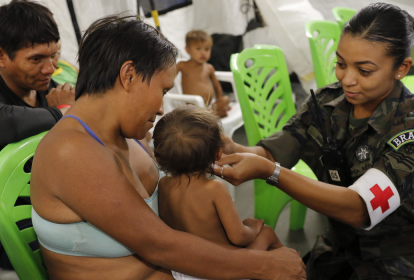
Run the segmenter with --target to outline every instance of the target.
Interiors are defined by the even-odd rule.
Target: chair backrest
[[[0,240],[17,274],[21,280],[41,280],[48,279],[47,273],[44,267],[40,249],[34,251],[30,248],[37,244],[37,238],[33,226],[20,230],[16,223],[22,222],[31,219],[31,211],[32,207],[28,202],[27,205],[15,205],[18,198],[22,197],[27,199],[30,195],[30,164],[26,164],[33,156],[37,145],[46,133],[46,131],[35,136],[33,136],[19,142],[10,144],[0,151]]]
[[[406,76],[401,80],[403,83],[408,89],[412,94],[414,91],[414,75],[408,75]]]
[[[68,82],[74,87],[76,84],[78,76],[78,72],[76,68],[74,66],[67,62],[63,60],[59,60],[57,66],[58,64],[58,67],[55,71],[52,76],[53,80],[59,84],[64,84]]]
[[[337,81],[335,71],[335,65],[337,61],[335,51],[336,53],[341,32],[338,23],[332,21],[322,20],[308,21],[305,26],[306,30],[306,34],[309,40],[316,81],[318,88],[320,88]]]
[[[252,48],[244,50],[240,53],[232,55],[230,65],[232,70],[242,112],[249,145],[254,145],[260,140],[282,129],[283,125],[295,114],[295,108],[292,96],[292,91],[285,59],[281,48],[275,46],[263,45],[256,45]]]
[[[341,30],[342,30],[346,23],[355,15],[356,11],[356,10],[350,8],[342,7],[336,7],[332,9],[333,14],[339,25],[340,29]]]

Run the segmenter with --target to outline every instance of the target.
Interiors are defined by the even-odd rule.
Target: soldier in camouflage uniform
[[[320,89],[316,94],[317,109],[310,97],[282,130],[259,142],[256,147],[243,147],[226,138],[228,145],[225,153],[252,152],[272,160],[276,159],[283,167],[291,169],[301,158],[313,170],[319,181],[334,184],[338,175],[321,161],[322,147],[328,141],[324,139],[324,131],[332,143],[335,138],[339,150],[344,151],[346,160],[345,173],[350,184],[345,186],[359,195],[359,201],[352,196],[346,197],[351,205],[362,203],[364,209],[360,211],[363,223],[350,221],[336,212],[334,207],[329,210],[317,204],[329,204],[333,199],[307,190],[327,191],[346,196],[350,194],[345,188],[319,183],[310,183],[284,168],[280,172],[278,187],[310,208],[325,214],[329,217],[330,227],[326,235],[318,237],[307,266],[308,279],[414,279],[414,95],[398,80],[407,73],[412,62],[411,58],[407,58],[413,42],[413,25],[408,14],[393,5],[383,4],[375,4],[363,9],[349,24],[349,30],[363,18],[376,17],[375,13],[391,17],[389,10],[398,12],[404,16],[407,33],[411,36],[405,42],[406,50],[392,73],[396,78],[390,91],[383,97],[378,97],[378,104],[368,116],[356,117],[361,112],[360,107],[369,103],[358,103],[357,94],[344,92],[345,87],[350,88],[350,78],[344,74],[345,63],[340,55],[344,49],[340,42],[338,49],[339,62],[337,68],[337,77],[341,81]],[[221,159],[217,165],[232,164],[233,168],[216,167],[215,174],[221,174],[232,183],[238,184],[246,179],[266,178],[273,173],[262,174],[269,164],[251,155],[245,159],[241,153]],[[362,72],[360,79],[374,79]],[[378,81],[379,88],[387,86],[386,81]],[[343,36],[340,41],[357,39]],[[318,119],[317,110],[321,115],[321,123]]]
[[[335,137],[347,151],[347,158],[351,173],[352,181],[355,182],[371,168],[378,169],[389,177],[398,191],[401,203],[398,208],[369,231],[362,229],[355,229],[330,218],[330,228],[327,236],[319,237],[313,250],[311,262],[319,256],[323,259],[316,267],[316,271],[308,271],[310,279],[325,279],[311,274],[324,270],[323,273],[335,273],[335,269],[342,268],[342,260],[349,262],[360,279],[370,279],[370,277],[379,277],[385,273],[414,277],[414,201],[413,197],[414,167],[414,143],[408,143],[396,151],[387,142],[402,131],[414,131],[414,96],[398,81],[394,88],[369,119],[352,119],[352,105],[346,101],[341,84],[337,83],[325,87],[316,94],[319,106],[322,110],[324,126],[329,138]],[[329,182],[329,172],[320,160],[323,141],[320,127],[308,107],[314,107],[310,98],[300,110],[281,131],[258,143],[264,147],[285,167],[290,168],[294,166],[299,158],[304,160],[314,172],[320,181]],[[404,266],[396,269],[395,264]]]

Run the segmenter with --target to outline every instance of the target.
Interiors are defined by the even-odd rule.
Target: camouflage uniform
[[[414,279],[414,172],[414,141],[395,150],[386,142],[400,132],[414,128],[414,96],[398,81],[392,92],[386,97],[366,123],[360,127],[349,127],[349,117],[353,106],[346,100],[339,82],[329,85],[319,90],[316,95],[326,133],[330,137],[335,137],[346,149],[346,159],[351,171],[352,181],[354,182],[369,169],[373,167],[384,173],[396,187],[400,197],[400,206],[370,230],[356,229],[334,220],[330,219],[330,227],[326,235],[319,237],[312,251],[308,265],[308,279],[338,279],[334,275],[348,266],[352,276],[345,279]],[[308,164],[320,181],[328,182],[328,174],[320,160],[323,141],[321,130],[310,109],[314,105],[310,97],[282,130],[259,142],[258,145],[265,147],[282,166],[292,168],[300,158]]]

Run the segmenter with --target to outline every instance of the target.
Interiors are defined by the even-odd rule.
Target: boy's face
[[[190,55],[191,59],[192,60],[196,62],[201,64],[207,62],[209,59],[211,55],[212,41],[210,40],[206,40],[208,41],[200,41],[192,42],[189,47],[188,45],[186,48],[187,53]]]

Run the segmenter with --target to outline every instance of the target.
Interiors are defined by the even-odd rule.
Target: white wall
[[[378,1],[364,0],[256,0],[258,5],[262,10],[262,14],[268,22],[267,27],[255,30],[244,35],[244,41],[245,47],[250,47],[256,44],[273,44],[281,46],[285,53],[289,69],[296,72],[302,78],[312,71],[312,64],[308,45],[304,30],[304,23],[309,20],[316,19],[334,19],[331,11],[333,7],[341,6],[359,9],[369,4]],[[188,57],[185,51],[185,34],[192,29],[203,29],[210,33],[224,33],[236,35],[244,34],[248,22],[253,16],[253,9],[246,15],[242,13],[240,8],[245,0],[193,0],[193,5],[182,8],[160,16],[161,29],[164,35],[179,48],[184,59]],[[91,23],[97,19],[110,14],[124,12],[136,14],[136,0],[73,0],[79,26],[81,31],[85,31]],[[61,58],[77,66],[76,58],[78,46],[67,5],[65,0],[39,0],[43,3],[53,12],[60,31],[63,48]],[[384,2],[396,4],[414,16],[414,0],[381,0]],[[143,18],[149,24],[153,25],[153,18]],[[10,0],[0,0],[0,4],[8,3]]]

